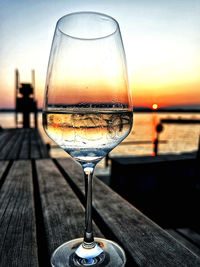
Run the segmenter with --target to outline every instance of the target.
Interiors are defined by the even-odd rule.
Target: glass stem
[[[92,221],[92,179],[93,175],[94,167],[85,167],[84,169],[85,187],[85,198],[86,202],[85,211],[85,226],[84,239],[83,246],[88,246],[92,247],[95,245],[94,242],[93,232]]]

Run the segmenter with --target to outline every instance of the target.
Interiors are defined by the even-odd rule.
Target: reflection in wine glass
[[[93,237],[91,209],[92,211],[92,177],[94,170],[96,164],[104,157],[128,135],[132,126],[132,106],[128,84],[125,57],[119,26],[116,20],[106,15],[92,12],[81,12],[69,14],[63,17],[57,22],[50,55],[47,76],[43,113],[43,125],[45,130],[49,137],[53,140],[82,166],[85,178],[86,198],[85,225],[84,237],[69,241],[58,248],[52,256],[51,262],[52,266],[101,266],[124,266],[126,261],[125,254],[121,247],[112,241]]]

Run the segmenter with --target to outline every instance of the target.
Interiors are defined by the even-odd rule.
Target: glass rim
[[[62,33],[64,35],[73,39],[82,40],[97,40],[106,38],[115,34],[119,29],[120,32],[119,24],[116,19],[115,19],[111,16],[103,13],[92,11],[77,11],[79,12],[75,12],[69,13],[59,18],[56,25],[56,29],[58,29],[60,33]],[[109,18],[110,21],[114,22],[115,26],[115,29],[108,34],[100,36],[101,37],[96,37],[86,38],[75,36],[72,35],[67,33],[60,29],[59,25],[63,19],[64,20],[67,17],[79,15],[81,15],[82,14],[89,14],[101,16],[107,18]]]

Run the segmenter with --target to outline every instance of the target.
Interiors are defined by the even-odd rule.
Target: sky
[[[0,108],[14,107],[15,69],[19,70],[21,82],[31,82],[31,70],[35,69],[36,83],[36,96],[39,106],[42,107],[45,86],[46,72],[51,44],[57,20],[68,13],[80,11],[94,11],[107,14],[115,18],[119,23],[126,54],[129,80],[134,105],[149,107],[156,102],[159,106],[178,105],[200,105],[200,7],[200,0],[85,0],[0,0],[0,90],[1,94],[0,101]]]

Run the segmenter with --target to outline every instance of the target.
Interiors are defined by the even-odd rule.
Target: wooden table
[[[50,159],[46,153],[46,158],[41,158],[31,157],[29,152],[29,158],[19,159],[9,159],[0,161],[0,235],[0,267],[14,266],[25,267],[31,266],[38,267],[46,267],[50,266],[50,255],[59,245],[69,240],[83,236],[84,222],[84,187],[82,170],[80,166],[71,159]],[[187,248],[165,231],[149,219],[97,178],[94,177],[93,212],[94,228],[95,236],[105,237],[117,242],[124,248],[127,258],[127,266],[200,266],[200,259],[198,255]],[[40,142],[40,146],[44,149],[44,145]]]
[[[45,144],[44,144],[42,139],[37,129],[33,128],[11,128],[9,129],[1,130],[0,133],[0,160],[9,160],[14,159],[12,160],[21,159],[27,159],[48,158],[49,154]]]

